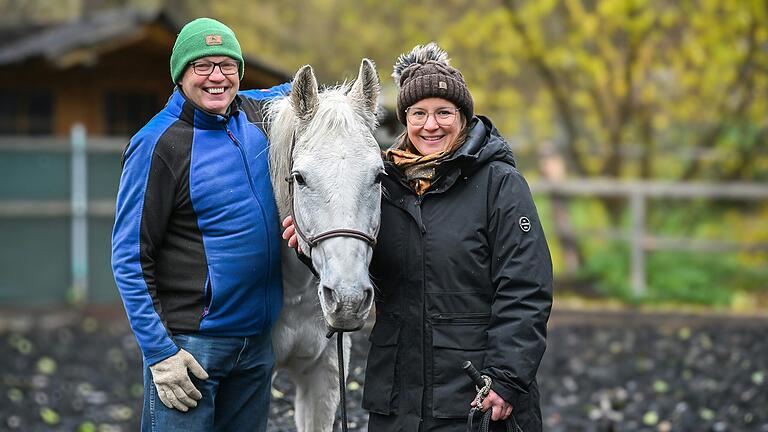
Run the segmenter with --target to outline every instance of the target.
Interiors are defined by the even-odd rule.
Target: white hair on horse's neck
[[[286,178],[289,174],[290,166],[292,137],[298,123],[298,119],[291,106],[289,96],[273,100],[269,105],[267,113],[269,142],[269,169],[276,201],[281,221],[290,213],[290,194]]]
[[[270,171],[277,204],[281,219],[285,218],[290,213],[290,191],[285,178],[290,175],[292,141],[295,133],[297,138],[296,147],[298,151],[306,151],[315,145],[339,142],[338,140],[322,139],[327,136],[349,135],[350,133],[361,134],[366,130],[373,131],[378,124],[374,113],[365,112],[362,101],[354,100],[353,95],[349,94],[350,84],[345,83],[339,86],[328,88],[319,93],[317,109],[308,124],[302,125],[293,108],[289,96],[277,99],[271,102],[268,108],[267,116],[269,127],[268,131],[270,144]],[[325,147],[322,151],[328,153],[344,150]],[[311,140],[299,139],[299,135],[312,137]],[[376,142],[367,143],[378,149]],[[359,145],[359,141],[350,144]]]

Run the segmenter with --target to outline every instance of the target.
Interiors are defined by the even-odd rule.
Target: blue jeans
[[[270,331],[265,334],[249,337],[221,337],[197,335],[177,335],[173,337],[177,345],[190,353],[209,374],[209,379],[202,381],[190,374],[192,382],[203,395],[197,406],[185,412],[167,408],[160,400],[148,366],[144,364],[144,401],[142,419],[142,432],[182,431],[186,432],[205,431],[266,431],[271,391],[271,376],[274,364],[274,357]]]

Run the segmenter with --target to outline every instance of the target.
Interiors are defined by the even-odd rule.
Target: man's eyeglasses
[[[430,115],[433,115],[438,125],[443,126],[450,126],[454,124],[459,108],[447,107],[437,109],[435,112],[431,113],[419,108],[410,107],[405,110],[407,122],[411,125],[416,126],[423,126],[427,121]]]
[[[239,62],[231,60],[226,60],[221,62],[197,61],[190,63],[196,75],[204,76],[208,76],[212,74],[217,65],[223,75],[233,75],[239,73]]]

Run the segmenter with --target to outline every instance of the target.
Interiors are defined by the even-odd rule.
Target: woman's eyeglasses
[[[451,126],[455,121],[459,108],[446,107],[437,109],[436,111],[430,113],[423,109],[419,108],[410,107],[405,110],[407,122],[414,126],[423,126],[427,121],[430,115],[433,115],[437,124],[441,126]]]

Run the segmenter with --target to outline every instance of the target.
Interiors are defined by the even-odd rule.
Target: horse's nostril
[[[373,302],[374,297],[374,293],[373,288],[369,287],[363,290],[363,300],[359,306],[358,313],[363,313],[369,310]]]
[[[337,306],[338,308],[339,300],[336,290],[326,285],[323,285],[322,288],[323,292],[323,296],[327,302],[328,302],[332,305],[334,310]]]

